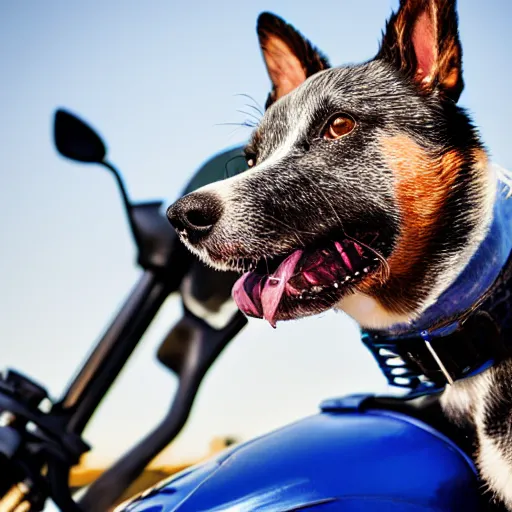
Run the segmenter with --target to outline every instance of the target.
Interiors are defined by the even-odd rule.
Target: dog
[[[248,170],[235,176],[207,186],[177,201],[166,213],[186,246],[209,265],[220,270],[245,270],[233,289],[233,297],[244,314],[265,319],[271,323],[313,315],[333,308],[342,310],[371,332],[400,333],[412,329],[424,331],[444,319],[432,317],[432,312],[448,321],[474,310],[508,260],[511,244],[504,230],[496,226],[497,202],[505,204],[502,193],[511,180],[489,161],[488,152],[467,113],[457,104],[463,88],[462,57],[455,0],[403,0],[387,22],[379,51],[373,59],[359,65],[336,67],[291,25],[271,13],[260,14],[257,26],[259,41],[272,86],[263,117],[245,149]],[[507,357],[476,375],[448,382],[441,400],[445,414],[460,425],[472,425],[476,438],[475,459],[482,478],[496,496],[512,511],[512,364]],[[477,260],[483,269],[468,266],[484,249],[498,257]],[[462,298],[461,275],[475,284]],[[499,252],[493,250],[496,239],[502,241]]]

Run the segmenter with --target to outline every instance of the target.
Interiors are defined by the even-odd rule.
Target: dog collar
[[[406,325],[397,325],[385,331],[362,330],[362,340],[376,359],[389,384],[410,389],[414,395],[438,391],[457,380],[473,376],[485,370],[512,353],[512,199],[508,199],[506,192],[508,186],[499,180],[491,225],[485,238],[468,264],[453,284],[440,297],[437,302],[426,310],[419,319]]]

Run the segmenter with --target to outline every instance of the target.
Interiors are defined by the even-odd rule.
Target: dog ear
[[[310,76],[322,70],[331,67],[327,59],[305,38],[296,30],[282,19],[268,12],[264,12],[258,17],[257,29],[260,45],[268,73],[272,83],[272,89],[266,101],[265,108],[269,107],[273,102],[290,92],[301,84]]]
[[[399,10],[388,21],[379,52],[376,58],[386,60],[400,70],[426,92],[439,91],[443,96],[457,102],[464,86],[462,76],[462,51],[458,33],[458,22],[456,10],[456,0],[401,0]]]

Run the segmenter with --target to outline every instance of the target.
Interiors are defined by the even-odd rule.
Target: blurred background
[[[1,251],[0,268],[0,340],[2,365],[18,368],[45,385],[57,398],[137,279],[134,247],[112,176],[100,169],[65,161],[55,153],[51,137],[53,110],[65,106],[95,126],[107,141],[111,161],[121,168],[133,199],[164,199],[167,205],[174,201],[195,170],[217,151],[246,141],[250,130],[230,123],[244,123],[247,95],[263,105],[270,87],[257,41],[254,24],[260,11],[269,10],[284,17],[328,55],[333,65],[369,59],[376,53],[382,28],[397,0],[328,0],[320,3],[277,0],[242,2],[233,0],[176,2],[169,0],[90,0],[78,3],[65,0],[0,2],[0,152],[3,158],[0,174]],[[197,461],[233,442],[247,439],[314,412],[323,398],[351,393],[389,391],[369,353],[361,345],[356,325],[342,314],[328,313],[315,318],[279,325],[276,331],[262,321],[252,321],[223,353],[205,379],[187,425],[174,444],[152,463],[164,473]],[[171,298],[160,312],[115,385],[95,415],[84,436],[94,449],[84,460],[80,482],[85,482],[126,450],[163,416],[176,388],[176,379],[156,361],[155,351],[170,326],[182,315],[179,301]],[[512,118],[512,103],[509,97],[512,4],[507,0],[458,0],[466,87],[460,103],[470,110],[494,158],[501,165],[512,168],[508,121]]]

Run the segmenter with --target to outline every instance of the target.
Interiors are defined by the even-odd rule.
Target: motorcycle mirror
[[[106,148],[100,136],[89,126],[83,121],[73,114],[62,109],[58,109],[55,114],[54,121],[54,143],[59,153],[65,157],[79,162],[90,163],[101,163],[105,160],[106,154]]]

